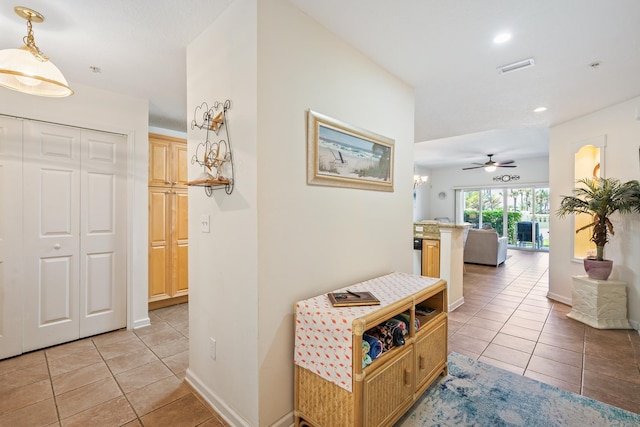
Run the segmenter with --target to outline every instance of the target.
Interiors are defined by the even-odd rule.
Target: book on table
[[[371,292],[365,291],[348,291],[333,292],[326,294],[334,307],[350,306],[373,305],[379,305],[380,301]]]

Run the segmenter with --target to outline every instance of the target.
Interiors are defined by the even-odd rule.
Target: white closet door
[[[81,154],[81,198],[80,301],[80,336],[82,337],[120,328],[126,326],[126,186],[125,176],[126,168],[126,141],[124,137],[96,132],[82,131]]]
[[[25,121],[23,140],[24,250],[24,338],[23,350],[27,351],[79,338],[79,271],[80,225],[80,129]]]
[[[0,117],[0,359],[16,355],[22,353],[22,303],[23,299],[22,288],[22,177],[22,121],[15,119]]]

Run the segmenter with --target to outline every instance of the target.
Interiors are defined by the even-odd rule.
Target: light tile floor
[[[564,304],[552,301],[546,297],[548,290],[548,253],[509,250],[510,258],[500,267],[494,267],[466,264],[464,278],[464,305],[449,313],[449,351],[453,351],[517,373],[640,414],[640,336],[636,330],[599,330],[565,317],[571,308]]]
[[[188,304],[182,304],[149,312],[153,325],[134,331],[121,330],[42,350],[0,361],[0,426],[193,426],[216,427],[227,425],[183,380],[188,362]],[[517,373],[635,412],[640,414],[640,336],[637,331],[595,329],[566,317],[570,307],[547,299],[548,283],[548,253],[510,250],[507,262],[499,268],[466,264],[464,280],[464,305],[449,313],[449,349]]]
[[[150,312],[151,326],[134,331],[121,330],[84,339],[0,361],[0,426],[22,427],[49,426],[191,426],[218,427],[228,425],[183,381],[188,364],[188,304],[182,304]]]

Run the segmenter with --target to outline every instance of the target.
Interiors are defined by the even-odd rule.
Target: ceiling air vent
[[[520,61],[510,64],[498,67],[498,71],[503,74],[531,67],[535,65],[533,58],[530,58],[525,60]]]

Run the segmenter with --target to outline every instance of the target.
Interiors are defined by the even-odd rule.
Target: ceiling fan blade
[[[470,164],[477,165],[477,166],[462,168],[462,170],[466,170],[482,168],[495,167],[502,167],[513,168],[518,166],[516,165],[511,165],[515,160],[509,160],[502,162],[496,162],[492,160],[493,154],[488,154],[489,161],[482,163],[473,162]]]

